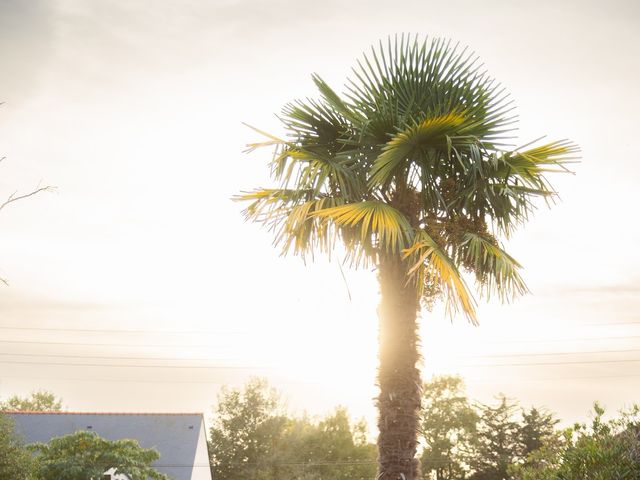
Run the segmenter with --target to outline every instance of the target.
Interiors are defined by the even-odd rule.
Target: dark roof
[[[153,464],[155,468],[176,480],[211,480],[207,451],[203,415],[198,413],[117,413],[45,412],[3,412],[14,420],[17,433],[22,436],[27,443],[47,442],[52,438],[62,436],[81,430],[95,432],[102,437],[111,440],[126,439],[136,439],[143,448],[155,448],[160,454],[160,459]]]

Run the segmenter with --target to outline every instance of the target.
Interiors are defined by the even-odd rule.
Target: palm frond
[[[423,229],[416,233],[413,244],[403,251],[403,258],[410,263],[408,273],[410,278],[418,278],[417,284],[423,287],[425,278],[435,279],[439,282],[447,311],[450,315],[459,310],[473,323],[477,324],[477,319],[475,307],[475,301],[454,261]]]
[[[508,301],[519,295],[527,293],[528,289],[520,274],[521,265],[512,257],[494,242],[480,235],[472,233],[466,233],[460,249],[460,253],[468,264],[472,264],[478,285],[482,295],[488,299],[493,292],[497,293],[501,301]]]
[[[372,166],[368,185],[373,188],[386,183],[391,180],[392,176],[403,163],[409,161],[416,150],[427,148],[444,148],[447,144],[447,137],[455,135],[457,128],[464,123],[465,117],[460,113],[451,112],[446,114],[428,118],[399,132],[382,148],[382,152],[375,160]]]
[[[270,140],[262,142],[255,142],[247,144],[246,147],[245,153],[249,153],[259,148],[267,147],[271,147],[283,145],[287,145],[288,142],[261,130],[248,124],[243,122],[243,126],[244,125],[258,133],[270,139]]]
[[[317,211],[314,215],[328,220],[339,226],[358,229],[361,243],[368,243],[371,238],[374,244],[384,251],[399,253],[408,243],[412,235],[412,228],[406,217],[399,211],[387,204],[379,201],[372,200],[344,205]]]

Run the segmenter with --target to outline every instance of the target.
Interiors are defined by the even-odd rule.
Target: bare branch
[[[52,186],[46,186],[44,187],[40,187],[28,193],[21,195],[16,196],[17,192],[15,192],[8,197],[8,198],[4,203],[0,204],[0,210],[1,210],[10,203],[30,197],[44,191],[52,191],[56,188]]]

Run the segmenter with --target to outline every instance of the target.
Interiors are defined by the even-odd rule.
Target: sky
[[[499,391],[525,405],[544,406],[568,422],[585,419],[594,399],[613,410],[640,400],[640,261],[636,187],[640,180],[635,146],[640,100],[634,92],[640,70],[640,4],[633,1],[357,1],[174,1],[0,0],[0,55],[4,69],[0,87],[0,199],[48,184],[56,188],[0,210],[0,275],[10,286],[0,286],[0,398],[46,388],[63,397],[66,407],[78,411],[210,412],[221,386],[239,387],[251,376],[265,377],[282,392],[292,410],[324,415],[340,403],[354,415],[374,419],[378,287],[374,270],[355,271],[320,257],[305,265],[299,258],[279,256],[269,233],[244,221],[233,194],[269,184],[267,151],[243,154],[245,144],[260,139],[243,122],[280,135],[283,131],[275,115],[289,101],[316,95],[310,74],[318,73],[339,92],[361,52],[391,34],[406,33],[450,38],[476,51],[488,70],[510,93],[517,107],[521,144],[545,135],[549,140],[569,138],[581,146],[581,161],[571,174],[550,177],[561,198],[551,209],[542,208],[506,245],[522,265],[531,294],[511,304],[480,303],[480,327],[469,326],[462,317],[449,320],[440,307],[422,314],[423,374],[463,374],[470,396],[489,403]]]

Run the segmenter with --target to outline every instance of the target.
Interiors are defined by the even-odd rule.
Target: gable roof
[[[152,465],[159,471],[176,480],[211,480],[207,449],[203,415],[199,413],[91,413],[69,412],[3,412],[14,420],[16,432],[23,437],[26,443],[48,442],[52,438],[70,434],[80,430],[91,431],[108,440],[136,439],[142,448],[155,448],[160,454],[160,458]]]

